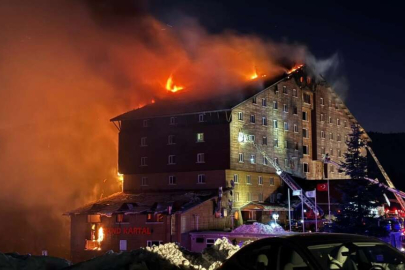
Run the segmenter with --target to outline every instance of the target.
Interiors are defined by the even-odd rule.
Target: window
[[[297,106],[294,106],[293,109],[293,113],[294,115],[298,115],[298,110]]]
[[[337,141],[341,142],[339,141],[341,141],[341,135],[339,134],[337,134]]]
[[[299,146],[297,141],[295,144],[294,150],[295,148],[295,151],[298,151],[299,150]]]
[[[304,111],[302,113],[302,118],[304,121],[308,121],[308,113]]]
[[[321,154],[324,155],[325,155],[325,147],[321,147]]]
[[[162,214],[148,213],[147,216],[146,222],[163,222],[163,216]]]
[[[234,195],[234,201],[237,202],[239,201],[239,192],[235,192]]]
[[[262,98],[262,106],[265,107],[267,106],[267,103],[265,98]]]
[[[309,155],[309,149],[308,145],[303,145],[303,154],[305,155]]]
[[[274,88],[275,95],[278,95],[279,93],[278,89],[278,85],[275,85],[275,90]]]
[[[147,146],[147,137],[142,137],[141,140],[141,145],[142,147]]]
[[[158,246],[163,243],[163,241],[159,241],[147,240],[147,246],[150,247],[154,246]]]
[[[258,200],[259,202],[263,202],[263,193],[259,193],[258,196]]]
[[[320,105],[323,106],[324,106],[324,98],[321,97],[320,100]]]
[[[278,128],[278,124],[277,120],[273,120],[273,127],[277,129]]]
[[[175,136],[173,135],[169,135],[168,138],[168,144],[170,145],[175,144]]]
[[[213,246],[216,240],[216,239],[211,238],[207,238],[206,241],[206,247],[210,247]]]
[[[249,185],[251,185],[251,177],[252,176],[248,175],[246,177],[246,183]]]
[[[270,186],[274,186],[275,184],[274,178],[272,178],[274,177],[270,178]]]
[[[325,132],[323,131],[321,131],[321,138],[324,139],[325,139]]]
[[[274,163],[276,164],[280,164],[278,162],[278,158],[274,158]]]
[[[263,165],[268,165],[268,161],[266,157],[264,155],[263,157]]]
[[[143,186],[147,186],[148,184],[148,178],[146,177],[142,177],[141,180],[141,185]]]
[[[344,121],[344,126],[346,129],[347,125],[347,121]]]
[[[257,163],[256,162],[256,156],[253,154],[252,154],[250,159],[250,163],[253,164]]]
[[[176,176],[169,176],[169,185],[176,185]]]
[[[332,117],[329,117],[329,124],[332,124]]]
[[[263,185],[263,177],[262,176],[258,176],[258,183],[259,185]]]
[[[205,163],[205,157],[204,153],[198,153],[197,156],[197,163]]]
[[[287,158],[284,159],[284,164],[286,168],[289,168],[289,159]]]
[[[287,94],[286,95],[288,94],[286,86],[283,86],[283,94]]]
[[[325,121],[324,116],[324,114],[320,114],[320,121],[323,122]]]
[[[129,216],[122,213],[118,214],[116,216],[116,223],[129,223]]]
[[[287,113],[288,111],[288,105],[287,104],[283,104],[283,111]]]
[[[284,131],[288,131],[289,129],[288,122],[284,122]]]
[[[239,153],[239,162],[242,163],[244,162],[244,154],[243,153]]]
[[[311,96],[309,94],[305,93],[303,93],[303,99],[304,103],[309,104],[311,104]]]
[[[329,139],[332,140],[334,139],[333,133],[330,133],[329,135]]]
[[[267,126],[267,118],[266,117],[262,117],[262,125]]]
[[[205,114],[199,114],[199,122],[205,122]]]
[[[169,155],[168,158],[168,164],[171,165],[176,164],[176,156],[174,155]]]
[[[251,195],[251,194],[249,191],[247,194],[247,201],[251,201],[252,200]]]
[[[332,147],[330,150],[330,155],[333,156],[334,154]]]
[[[264,136],[262,138],[262,143],[263,145],[267,145],[267,138],[268,137]]]
[[[303,163],[303,172],[305,173],[309,173],[309,167],[308,163]]]
[[[200,184],[204,184],[206,183],[205,174],[198,174],[197,181],[198,179],[197,183]]]
[[[298,97],[297,92],[297,90],[295,89],[291,90],[293,91],[293,97]]]
[[[127,240],[120,240],[119,243],[119,250],[122,251],[126,251],[127,249]]]
[[[257,104],[257,100],[256,97],[253,97],[252,99],[252,103],[255,104]]]
[[[249,141],[254,142],[255,142],[255,135],[249,135],[248,138]]]
[[[197,133],[197,142],[204,142],[204,133]]]
[[[234,174],[233,179],[234,183],[239,183],[239,179],[238,174]]]
[[[141,157],[141,166],[147,166],[147,157]]]
[[[303,129],[302,132],[303,138],[309,138],[309,136],[308,129]]]
[[[100,223],[101,221],[101,215],[87,215],[87,222],[90,223]]]
[[[298,133],[298,128],[297,124],[294,124],[294,133]]]
[[[278,102],[277,101],[273,101],[273,109],[277,110],[278,108]]]
[[[250,117],[250,121],[251,123],[255,123],[255,115],[251,115]]]
[[[149,120],[147,119],[148,120],[143,120],[143,127],[149,127]]]
[[[238,112],[238,120],[242,121],[243,119],[243,112]]]
[[[274,147],[278,147],[278,139],[274,139]]]
[[[337,118],[337,125],[340,126],[341,122],[340,124],[340,120],[341,119]]]
[[[171,117],[170,120],[170,125],[176,125],[177,123],[177,118],[175,117]]]
[[[339,148],[337,151],[339,159],[341,156],[342,158],[341,151]]]

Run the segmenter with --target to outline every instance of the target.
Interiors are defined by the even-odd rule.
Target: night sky
[[[149,12],[155,15],[161,21],[170,25],[176,20],[177,15],[184,15],[197,18],[199,22],[211,32],[216,33],[231,29],[244,34],[254,34],[280,42],[296,43],[306,45],[317,58],[327,58],[337,53],[339,61],[338,70],[340,81],[344,82],[337,91],[342,94],[346,104],[357,119],[367,131],[390,132],[405,132],[405,107],[403,103],[405,96],[402,79],[405,68],[405,39],[404,32],[405,26],[401,7],[394,4],[384,4],[380,1],[377,6],[371,1],[352,1],[346,4],[340,1],[336,3],[328,1],[189,1],[171,0],[173,1],[153,1],[148,3]]]

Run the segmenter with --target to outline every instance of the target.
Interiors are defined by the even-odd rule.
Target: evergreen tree
[[[381,204],[380,202],[383,198],[383,194],[384,190],[379,185],[373,184],[365,179],[367,176],[367,161],[364,136],[364,132],[360,129],[359,125],[353,125],[352,130],[346,143],[348,149],[344,156],[344,161],[341,162],[341,170],[351,178],[343,183],[339,188],[342,195],[341,211],[339,215],[337,224],[344,228],[344,231],[354,233],[363,233],[370,224],[370,220],[367,218],[372,218],[371,209],[375,208]]]

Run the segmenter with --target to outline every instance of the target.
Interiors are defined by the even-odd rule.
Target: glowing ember
[[[303,67],[305,65],[300,64],[302,65],[299,65],[295,67],[288,71],[287,70],[287,74],[290,74]]]
[[[185,88],[182,86],[180,86],[174,85],[173,80],[173,76],[171,75],[168,79],[166,83],[166,88],[167,90],[172,92],[176,92],[183,89]]]
[[[253,74],[250,78],[252,80],[257,78],[258,76],[255,70],[254,76]]]

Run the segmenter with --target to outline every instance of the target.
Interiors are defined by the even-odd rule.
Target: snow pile
[[[241,233],[260,234],[282,234],[286,233],[284,229],[279,225],[274,223],[271,224],[273,225],[267,225],[260,223],[254,222],[256,223],[254,223],[250,225],[242,225],[237,228],[233,230],[233,233]]]
[[[64,259],[52,257],[38,256],[24,255],[20,255],[16,253],[0,253],[0,269],[5,270],[13,270],[17,269],[26,270],[57,270],[62,269],[67,267],[72,264]]]
[[[217,239],[213,246],[210,247],[205,249],[202,253],[202,257],[206,262],[211,264],[210,270],[218,268],[225,260],[229,258],[241,248],[237,245],[235,245],[231,244],[227,238],[223,237],[222,239]]]

